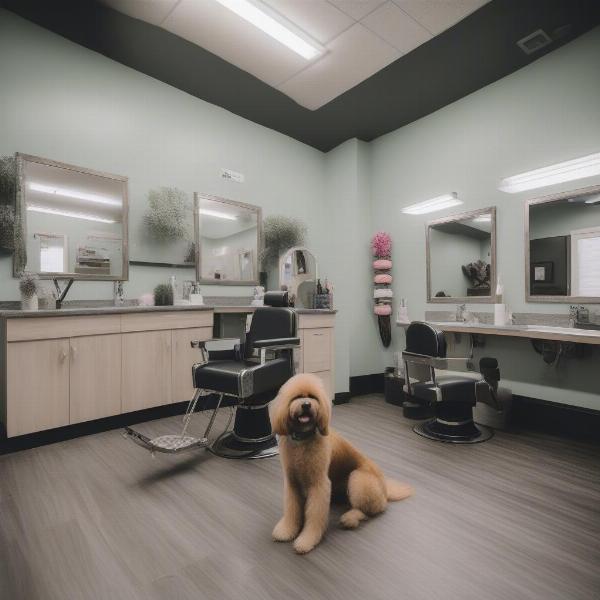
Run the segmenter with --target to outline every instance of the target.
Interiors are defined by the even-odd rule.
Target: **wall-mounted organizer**
[[[393,294],[391,287],[392,279],[391,271],[392,267],[391,254],[391,248],[392,244],[390,235],[384,232],[378,232],[373,238],[371,243],[372,251],[375,260],[373,261],[374,275],[374,290],[373,294],[374,302],[374,311],[378,321],[380,336],[384,347],[389,347],[391,340],[391,321]]]

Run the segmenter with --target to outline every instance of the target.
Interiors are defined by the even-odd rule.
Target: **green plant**
[[[21,277],[19,283],[19,287],[21,294],[24,299],[29,299],[33,297],[37,292],[38,282],[38,278],[34,274],[28,273],[24,273]]]
[[[303,245],[306,233],[306,227],[304,223],[298,219],[278,215],[265,218],[263,222],[263,226],[264,248],[261,253],[260,258],[263,270],[265,270],[277,263],[281,254],[290,248]]]
[[[154,300],[155,306],[168,306],[173,305],[173,290],[171,286],[167,284],[158,284],[154,289]]]
[[[145,221],[149,231],[156,238],[164,241],[185,238],[188,233],[188,222],[189,212],[188,199],[186,193],[176,188],[168,187],[163,187],[148,191],[148,202],[149,208],[145,216]]]

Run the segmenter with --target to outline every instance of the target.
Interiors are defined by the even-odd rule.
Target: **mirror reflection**
[[[428,271],[428,302],[453,302],[457,300],[467,300],[471,302],[492,302],[495,258],[495,208],[489,208],[433,221],[428,224],[427,241]]]
[[[600,186],[561,195],[552,198],[531,201],[528,206],[529,261],[527,272],[529,295],[538,298],[544,296],[557,301],[567,301],[571,299],[596,301],[600,296]]]
[[[18,155],[20,177],[23,256],[15,267],[16,274],[26,271],[38,274],[42,277],[65,276],[76,279],[127,279],[127,178],[105,174],[36,157]]]
[[[317,272],[317,262],[315,256],[306,248],[300,247],[296,247],[288,250],[280,259],[280,285],[281,289],[288,290],[291,302],[296,306],[302,308],[312,308],[317,286],[318,273]]]
[[[261,211],[258,207],[211,196],[196,195],[196,205],[197,233],[199,240],[198,247],[197,278],[204,283],[233,284],[258,284],[258,254],[260,235]]]

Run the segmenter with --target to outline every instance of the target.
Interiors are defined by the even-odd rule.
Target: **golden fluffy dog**
[[[270,414],[272,430],[279,435],[280,456],[284,474],[284,514],[273,530],[273,539],[277,541],[293,541],[297,553],[307,553],[319,543],[327,527],[331,498],[345,497],[351,508],[341,516],[340,523],[344,528],[356,528],[360,522],[385,510],[388,502],[407,498],[412,492],[410,486],[386,479],[379,467],[329,427],[331,415],[331,402],[320,379],[316,375],[300,374],[293,377],[282,386],[276,399],[271,403]]]

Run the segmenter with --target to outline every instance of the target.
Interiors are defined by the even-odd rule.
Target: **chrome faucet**
[[[462,305],[457,305],[455,317],[456,322],[464,322],[465,320],[466,304],[460,304]]]

